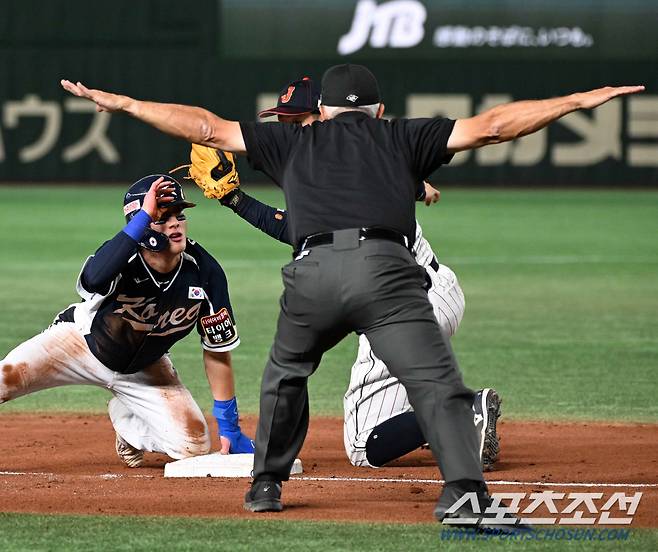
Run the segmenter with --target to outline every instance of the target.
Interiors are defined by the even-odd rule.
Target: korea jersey
[[[55,322],[73,321],[83,334],[92,353],[109,369],[122,373],[136,373],[166,354],[172,346],[196,328],[204,349],[217,352],[228,351],[238,346],[240,341],[230,301],[226,276],[218,262],[197,243],[189,239],[179,264],[170,274],[159,274],[149,267],[138,249],[129,259],[127,264],[111,282],[108,289],[101,292],[85,289],[85,268],[93,257],[87,259],[79,277],[76,288],[83,301],[71,306],[59,314]]]

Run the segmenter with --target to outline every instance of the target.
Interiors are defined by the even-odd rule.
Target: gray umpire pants
[[[380,240],[359,241],[357,229],[334,232],[334,244],[312,247],[309,253],[282,268],[284,291],[280,301],[281,308],[275,340],[262,378],[259,421],[255,445],[254,480],[288,480],[291,467],[302,446],[308,429],[309,415],[307,379],[318,367],[323,354],[351,332],[365,333],[375,354],[405,387],[423,434],[428,442],[445,480],[449,482],[461,479],[482,480],[478,441],[473,421],[472,405],[474,394],[464,384],[448,340],[441,332],[424,289],[425,272],[405,247],[390,241]]]

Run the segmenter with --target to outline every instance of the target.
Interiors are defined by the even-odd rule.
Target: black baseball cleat
[[[480,455],[483,471],[491,471],[498,458],[500,449],[499,440],[497,433],[497,421],[501,414],[501,405],[502,401],[496,391],[490,388],[485,388],[476,392],[473,403],[474,421],[480,441]]]
[[[490,497],[485,483],[476,481],[461,481],[446,484],[434,510],[434,515],[442,524],[461,528],[467,528],[480,533],[507,534],[515,534],[532,531],[532,526],[520,523],[519,518],[504,510],[508,507],[501,502],[499,511],[486,511],[493,505],[493,499]],[[458,501],[462,502],[456,509],[455,507]]]
[[[253,512],[279,512],[283,510],[283,506],[281,500],[281,491],[282,487],[280,482],[267,480],[253,482],[251,488],[245,495],[244,509]]]

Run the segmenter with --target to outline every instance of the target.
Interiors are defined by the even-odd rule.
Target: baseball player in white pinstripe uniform
[[[400,382],[390,374],[385,364],[375,356],[365,335],[360,335],[357,359],[352,367],[349,387],[344,397],[344,443],[346,452],[353,465],[379,467],[421,446],[425,442],[416,422],[406,391]],[[454,272],[447,266],[439,263],[427,240],[423,237],[421,225],[416,221],[416,237],[412,251],[418,264],[426,269],[429,282],[428,295],[440,327],[449,336],[454,335],[462,319],[465,305],[464,295]],[[480,431],[483,469],[491,469],[497,458],[499,447],[496,432],[496,421],[500,413],[500,399],[493,389],[484,389],[477,392],[474,407],[474,420]]]

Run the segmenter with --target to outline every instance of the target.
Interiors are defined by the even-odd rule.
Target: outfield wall
[[[533,136],[518,141],[458,155],[437,180],[484,185],[658,185],[658,40],[652,27],[658,19],[658,2],[635,0],[555,0],[549,3],[512,0],[433,1],[407,0],[291,0],[283,3],[248,0],[196,0],[190,5],[174,0],[115,1],[106,9],[82,0],[7,0],[0,5],[0,141],[0,181],[123,181],[185,163],[188,146],[125,117],[96,113],[91,104],[63,93],[59,79],[80,80],[91,86],[149,99],[201,105],[231,119],[253,119],[260,108],[272,106],[283,83],[306,74],[318,78],[327,66],[346,61],[366,63],[379,78],[388,113],[393,116],[469,116],[495,104],[517,99],[548,97],[610,84],[646,84],[646,94],[614,101],[591,113],[575,113]],[[244,179],[257,178],[241,163]]]

